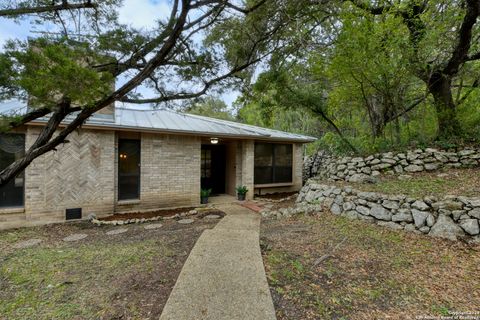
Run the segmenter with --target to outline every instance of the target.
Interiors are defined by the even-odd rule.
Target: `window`
[[[285,183],[292,182],[292,164],[293,160],[292,155],[292,144],[255,143],[254,168],[254,183],[257,184]]]
[[[126,139],[119,139],[118,148],[118,200],[130,200],[139,199],[140,193],[140,140]]]
[[[0,170],[3,170],[15,161],[23,157],[25,152],[25,136],[22,134],[0,134]],[[24,205],[24,172],[22,172],[5,185],[0,187],[0,207],[20,207]]]

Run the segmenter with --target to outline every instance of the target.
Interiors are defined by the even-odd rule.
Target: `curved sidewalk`
[[[220,208],[228,214],[213,229],[204,231],[192,250],[180,274],[161,315],[160,320],[226,319],[231,320],[264,320],[275,320],[276,316],[265,273],[259,245],[259,238],[260,216],[245,208],[235,205],[230,205]]]

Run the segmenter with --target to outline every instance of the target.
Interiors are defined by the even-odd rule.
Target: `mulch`
[[[255,198],[263,199],[278,200],[286,198],[291,196],[297,194],[297,192],[279,192],[277,193],[268,194],[262,195],[256,195]]]

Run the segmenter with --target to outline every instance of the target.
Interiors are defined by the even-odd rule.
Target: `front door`
[[[212,189],[212,195],[225,193],[225,173],[226,149],[224,145],[202,145],[201,152],[201,189]]]

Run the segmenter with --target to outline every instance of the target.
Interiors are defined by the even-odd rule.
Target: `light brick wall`
[[[116,206],[116,211],[129,211],[181,206],[194,206],[199,204],[200,200],[200,172],[201,140],[193,136],[184,136],[143,133],[141,136],[141,162],[140,197],[139,201],[134,201],[118,202]]]
[[[254,195],[254,140],[242,140],[241,161],[241,185],[246,186],[249,191],[246,196],[246,199],[253,199]]]
[[[37,159],[26,169],[25,180],[25,209],[0,209],[0,229],[65,221],[65,209],[82,207],[84,219],[92,212],[100,216],[120,212],[186,206],[195,206],[199,204],[201,159],[201,137],[146,133],[124,133],[111,131],[80,129],[68,136],[69,143],[59,146],[56,151],[47,153]],[[139,201],[117,202],[117,164],[118,136],[126,136],[141,139],[141,182],[140,197]],[[247,199],[252,199],[254,194],[254,140],[238,140],[230,142],[229,160],[235,162],[227,164],[229,171],[228,183],[230,193],[236,186],[243,185],[248,187]],[[288,187],[261,189],[268,192],[300,190],[302,183],[303,148],[301,143],[293,145],[293,185]],[[30,147],[37,137],[41,128],[31,126],[26,130],[26,147]]]
[[[63,221],[65,217],[65,209],[81,207],[85,218],[91,211],[99,215],[111,213],[113,209],[114,201],[114,132],[110,131],[79,130],[74,132],[68,137],[69,143],[58,146],[56,151],[48,153],[34,160],[26,170],[25,179],[25,215],[27,221],[41,221],[45,222],[54,221]],[[28,127],[26,138],[26,146],[28,149],[38,136],[41,128],[33,127]]]

